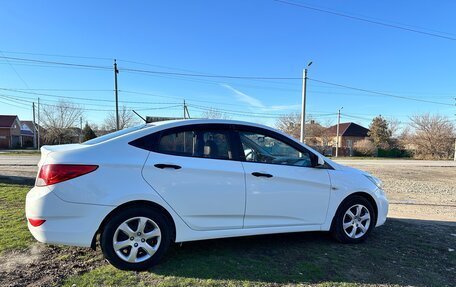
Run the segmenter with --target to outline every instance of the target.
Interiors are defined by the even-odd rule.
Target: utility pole
[[[303,70],[302,85],[302,104],[301,121],[301,125],[300,140],[303,144],[305,141],[305,127],[306,107],[306,92],[307,72],[307,68],[311,66],[313,62],[309,62],[305,69]]]
[[[184,98],[183,103],[183,118],[186,119],[186,103]]]
[[[339,139],[339,133],[340,119],[341,111],[343,108],[342,106],[338,111],[338,120],[337,124],[336,139],[336,152],[335,157],[338,157]]]
[[[119,70],[117,68],[116,58],[115,60],[114,58],[114,75],[115,93],[115,99],[116,117],[116,130],[119,130],[119,118],[118,101],[118,88],[117,79],[117,75],[119,72]]]
[[[38,96],[38,111],[37,116],[38,116],[37,133],[38,136],[37,141],[37,147],[38,151],[40,148],[40,99]]]
[[[37,145],[36,130],[35,113],[35,102],[32,103],[33,115],[33,146],[36,150],[37,147]]]

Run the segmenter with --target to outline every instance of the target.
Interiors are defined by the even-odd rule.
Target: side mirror
[[[322,158],[324,157],[318,156],[317,155],[318,159],[317,166],[324,166],[325,164],[325,160]]]

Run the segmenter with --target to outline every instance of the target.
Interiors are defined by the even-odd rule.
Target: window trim
[[[281,141],[300,151],[310,153],[311,157],[314,157],[311,167],[303,167],[306,168],[335,169],[326,162],[324,166],[315,166],[314,160],[318,162],[318,155],[304,147],[296,142],[281,134],[264,128],[239,124],[209,123],[211,124],[192,124],[173,127],[163,129],[129,142],[129,144],[138,148],[145,149],[151,152],[176,156],[191,158],[195,158],[215,160],[226,160],[233,161],[248,162],[245,157],[239,133],[239,131],[261,133],[265,135]],[[158,151],[158,144],[162,134],[169,132],[177,132],[190,129],[197,130],[205,129],[226,131],[228,133],[230,142],[229,144],[232,152],[232,159],[201,157],[191,156],[179,154],[165,153]],[[288,165],[273,163],[251,162],[252,163],[267,164],[302,168],[303,166]]]

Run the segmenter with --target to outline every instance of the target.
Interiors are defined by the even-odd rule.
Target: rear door
[[[241,162],[235,160],[237,155],[233,148],[233,133],[227,125],[209,125],[192,125],[169,129],[161,132],[156,138],[153,150],[150,154],[143,170],[143,175],[147,182],[153,187],[187,224],[191,228],[195,230],[216,230],[242,228],[245,208],[245,186],[244,173]]]

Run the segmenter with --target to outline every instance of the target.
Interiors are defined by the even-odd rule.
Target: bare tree
[[[406,134],[406,127],[405,129],[401,129],[401,123],[398,119],[390,117],[387,120],[388,129],[391,136],[389,140],[389,147],[393,149],[396,148],[402,149],[403,147],[401,140],[401,137]]]
[[[290,113],[279,118],[276,123],[276,127],[280,130],[298,139],[300,138],[301,118],[300,113]],[[306,142],[313,146],[321,145],[321,141],[325,142],[327,128],[316,121],[309,117],[306,122],[305,129]]]
[[[427,159],[446,159],[450,158],[454,150],[454,139],[456,135],[456,127],[447,117],[439,115],[432,115],[428,114],[417,115],[410,118],[412,124],[410,124],[414,131],[410,137],[409,146],[413,147],[415,152],[415,157]]]
[[[388,128],[393,138],[397,138],[399,135],[400,131],[400,127],[401,123],[398,119],[390,117],[390,118],[387,119]]]
[[[278,119],[276,123],[276,128],[298,139],[300,138],[300,131],[301,123],[300,125],[301,117],[300,113],[291,113],[283,116]]]
[[[69,101],[61,100],[55,105],[43,105],[42,112],[42,118],[41,122],[45,130],[44,139],[47,144],[56,144],[69,143],[74,141],[73,138],[79,136],[80,130],[76,127],[83,114],[83,111],[81,107]]]
[[[225,113],[222,112],[218,110],[212,108],[203,112],[202,111],[201,117],[207,119],[231,119],[231,117]]]
[[[128,110],[126,106],[122,106],[122,107],[119,111],[119,130],[133,126],[138,123],[136,122],[134,113],[132,111]],[[115,112],[110,112],[103,122],[103,129],[107,131],[115,131],[117,127],[116,114]]]

